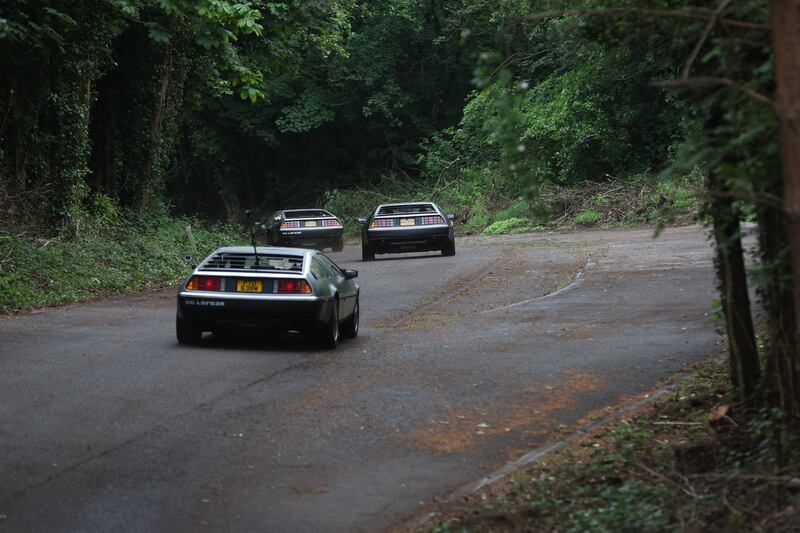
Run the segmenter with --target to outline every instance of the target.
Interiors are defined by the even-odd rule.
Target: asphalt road
[[[655,241],[649,229],[460,239],[455,258],[423,253],[379,257],[375,263],[360,263],[360,249],[349,246],[333,257],[342,267],[357,268],[362,292],[362,328],[360,336],[329,353],[302,339],[248,339],[226,342],[208,335],[199,347],[179,347],[174,339],[175,289],[164,290],[30,313],[0,320],[0,531],[370,531],[388,528],[414,516],[435,498],[475,480],[612,406],[640,396],[684,365],[716,351],[715,324],[708,318],[714,287],[710,245],[702,228],[669,229]]]

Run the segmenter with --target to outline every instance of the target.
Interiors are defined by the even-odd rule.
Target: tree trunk
[[[90,124],[91,154],[89,167],[91,172],[91,186],[94,193],[101,192],[115,198],[113,164],[115,155],[113,150],[114,142],[114,103],[116,95],[116,73],[108,72],[96,85],[97,95],[90,112]]]
[[[795,349],[795,321],[791,277],[791,262],[787,254],[787,237],[785,231],[786,222],[782,212],[770,206],[759,208],[758,218],[759,228],[759,247],[761,251],[762,268],[768,269],[768,280],[759,289],[763,307],[767,315],[767,324],[769,336],[769,344],[766,356],[765,382],[772,403],[792,410],[792,392],[800,386],[798,379],[798,370],[794,357]]]
[[[722,308],[725,319],[729,345],[731,380],[741,399],[748,403],[752,401],[760,380],[760,372],[757,349],[752,319],[740,232],[739,216],[733,206],[732,201],[716,173],[710,172],[708,176],[708,187],[711,197],[710,205],[716,246],[718,275]]]
[[[143,187],[139,205],[140,211],[144,212],[150,208],[156,192],[156,182],[157,164],[160,153],[160,143],[164,116],[166,111],[168,94],[173,67],[173,56],[171,51],[168,47],[164,52],[163,62],[161,68],[159,90],[157,95],[156,104],[152,112],[147,159],[143,170],[144,174],[142,179]]]
[[[800,0],[770,0],[770,13],[777,93],[777,106],[780,125],[780,139],[784,188],[784,196],[792,271],[795,326],[794,352],[792,356],[795,388],[787,399],[790,410],[800,416],[800,377],[797,373],[800,362],[800,353],[796,350],[800,343]]]

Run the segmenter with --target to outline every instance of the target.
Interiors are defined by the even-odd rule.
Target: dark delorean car
[[[203,332],[235,331],[241,328],[255,328],[263,333],[304,332],[316,335],[321,345],[333,349],[338,343],[340,335],[352,338],[357,336],[359,325],[359,288],[354,279],[359,274],[354,270],[342,270],[324,254],[314,250],[268,247],[225,247],[215,251],[199,264],[179,288],[177,300],[176,334],[180,344],[198,344]]]
[[[260,224],[260,232],[266,232],[267,243],[272,246],[309,246],[321,249],[329,246],[334,252],[342,251],[344,244],[344,228],[339,219],[331,213],[323,209],[289,209],[277,211],[272,214],[268,220]]]
[[[452,256],[456,254],[453,227],[454,215],[447,215],[433,202],[388,203],[378,206],[368,218],[358,220],[361,226],[362,260],[371,262],[375,258],[374,254],[440,250],[444,256]]]

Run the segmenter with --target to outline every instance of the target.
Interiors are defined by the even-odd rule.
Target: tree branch
[[[703,77],[696,77],[684,79],[660,81],[653,81],[649,84],[654,87],[669,88],[695,88],[713,86],[723,86],[728,87],[744,94],[749,97],[774,109],[777,110],[776,102],[770,98],[758,92],[748,88],[728,78],[718,77],[707,76]]]
[[[628,7],[610,8],[581,8],[548,10],[521,17],[521,19],[535,21],[567,15],[612,15],[639,14],[653,16],[664,17],[687,18],[697,20],[710,21],[714,15],[701,11],[654,9]],[[770,30],[770,24],[720,18],[722,24],[732,27],[747,29]]]
[[[722,0],[722,1],[712,15],[701,36],[695,46],[682,72],[681,77],[682,80],[687,80],[692,66],[714,27],[715,27],[719,18],[722,13],[728,6],[731,2],[731,0]]]

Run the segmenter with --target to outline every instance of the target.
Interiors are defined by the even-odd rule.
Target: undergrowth
[[[141,216],[112,209],[80,217],[80,222],[52,238],[36,237],[24,232],[0,233],[0,314],[48,305],[91,299],[100,295],[174,283],[190,272],[185,256],[192,253],[198,260],[218,246],[243,242],[244,231],[234,226],[207,227],[195,220],[162,216]],[[192,249],[185,229],[191,226],[196,248]]]
[[[427,184],[396,176],[386,176],[381,183],[371,188],[346,190],[340,189],[327,192],[324,207],[341,217],[348,232],[357,232],[357,218],[366,216],[378,205],[385,202],[430,200],[436,202],[447,212],[456,214],[456,232],[463,235],[483,233],[489,235],[526,232],[552,228],[589,227],[624,227],[638,225],[662,225],[694,223],[699,217],[703,187],[702,177],[696,173],[685,177],[662,180],[647,176],[636,176],[626,181],[613,179],[601,182],[585,182],[568,187],[553,185],[543,185],[536,198],[530,200],[494,185],[490,180],[472,179],[456,179],[446,183]]]
[[[565,450],[543,457],[541,461],[518,472],[513,479],[468,498],[465,502],[441,506],[439,517],[422,529],[435,532],[466,531],[660,532],[687,531],[796,531],[800,529],[800,438],[799,426],[778,409],[745,411],[730,402],[727,384],[727,363],[721,359],[710,359],[688,376],[670,395],[638,413],[595,430]]]

